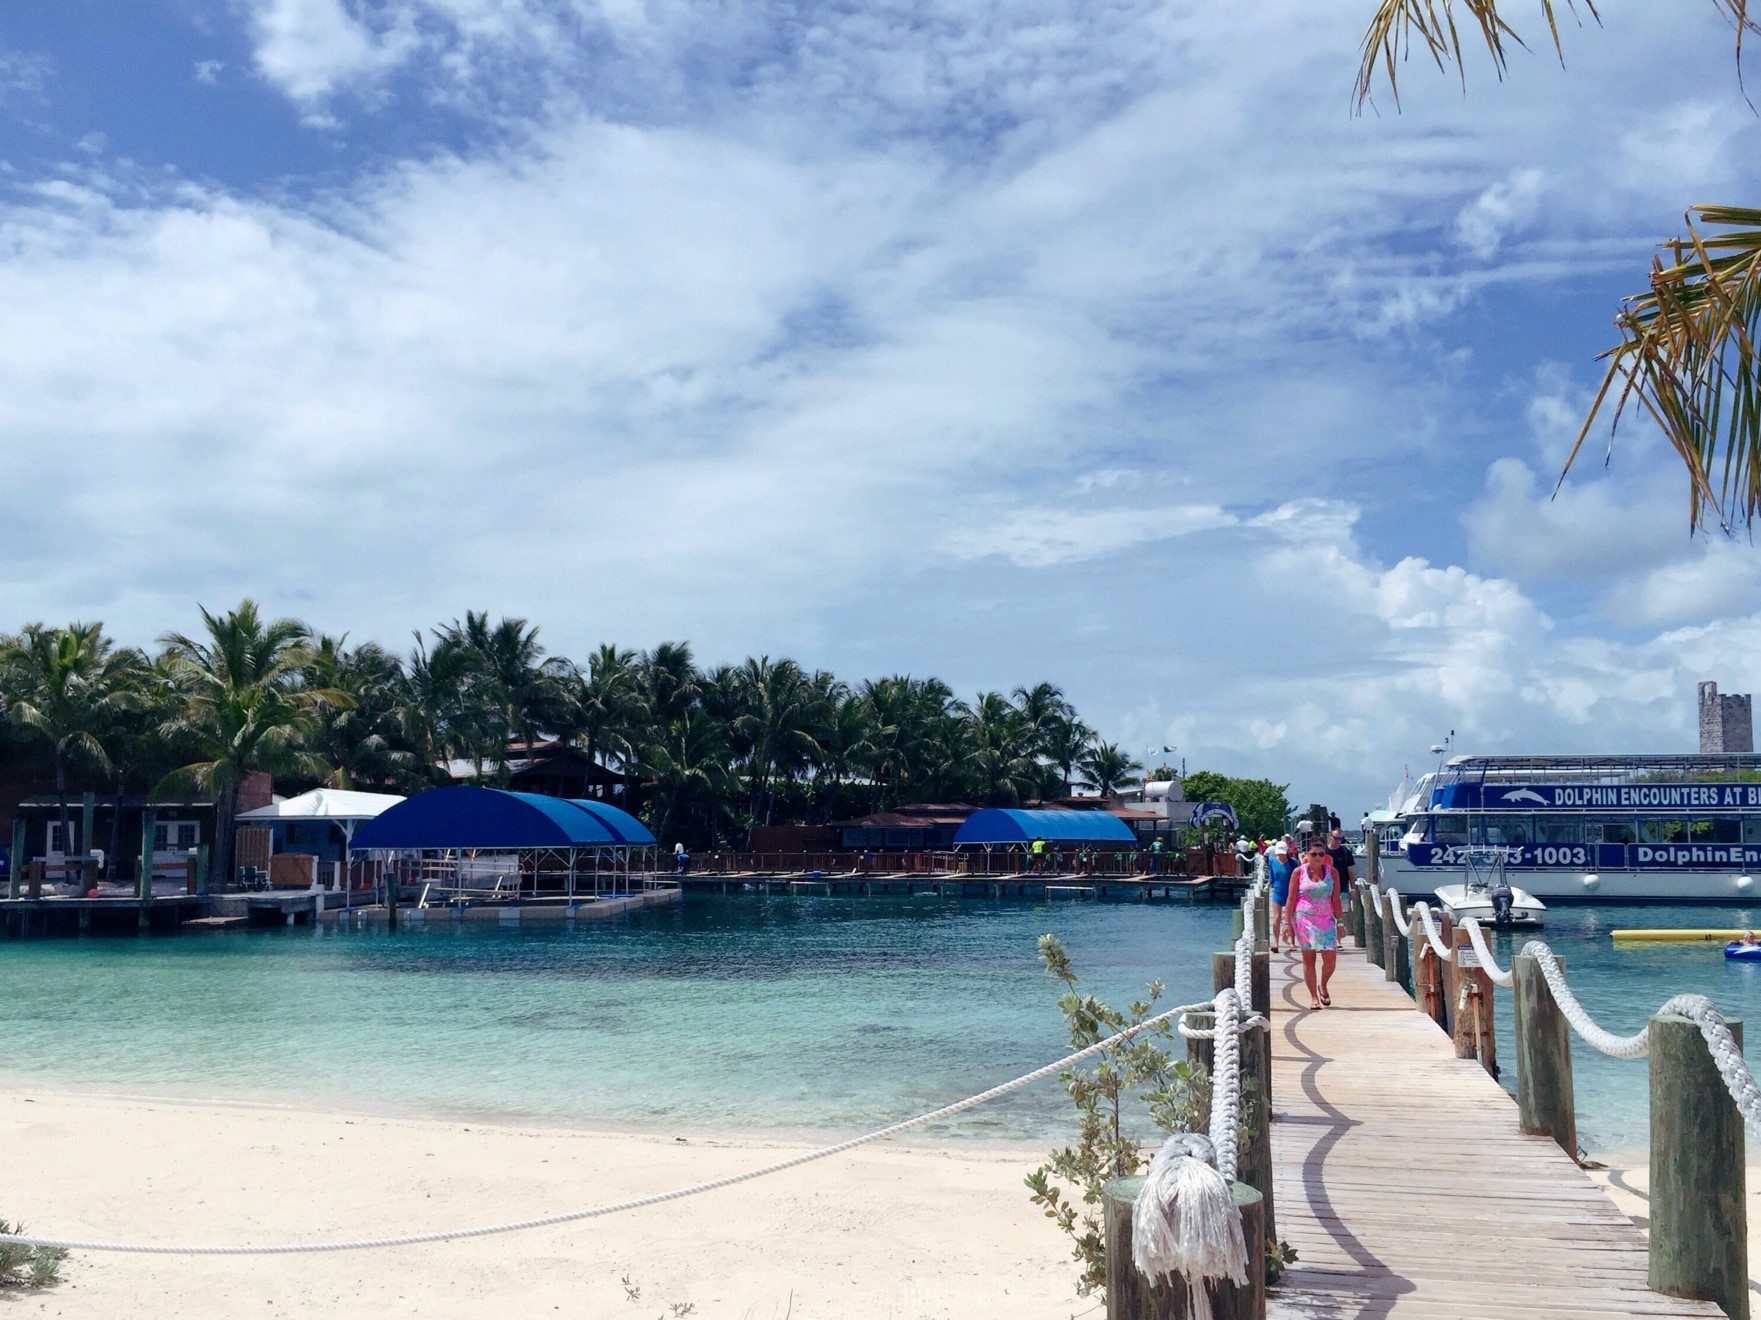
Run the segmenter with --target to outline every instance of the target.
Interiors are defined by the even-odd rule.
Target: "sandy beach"
[[[391,1250],[292,1257],[161,1257],[76,1253],[59,1288],[5,1298],[9,1312],[69,1317],[172,1316],[203,1320],[272,1315],[343,1317],[692,1317],[761,1320],[1066,1317],[1095,1309],[1074,1293],[1067,1243],[1028,1201],[1021,1180],[1044,1152],[1015,1143],[953,1142],[938,1147],[878,1144],[755,1182],[648,1209],[515,1235]],[[0,1214],[57,1236],[212,1243],[307,1241],[466,1226],[545,1214],[653,1192],[757,1166],[808,1147],[754,1137],[723,1139],[579,1132],[88,1094],[12,1094],[0,1099],[0,1149],[7,1151]]]
[[[1590,1176],[1630,1218],[1644,1230],[1649,1226],[1649,1171],[1646,1151],[1623,1149],[1595,1152],[1592,1156],[1593,1161],[1606,1167],[1588,1169]],[[1750,1294],[1761,1298],[1761,1160],[1751,1159],[1746,1168],[1746,1199],[1748,1209]]]

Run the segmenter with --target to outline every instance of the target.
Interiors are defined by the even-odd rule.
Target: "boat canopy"
[[[595,811],[574,800],[475,786],[433,788],[408,799],[357,829],[352,844],[354,851],[376,850],[598,848],[653,845],[653,837],[626,813],[594,803]],[[596,812],[614,812],[629,823],[616,830]],[[644,838],[623,837],[633,826]]]
[[[650,830],[637,818],[625,810],[594,799],[567,799],[571,803],[592,815],[621,842],[636,846],[656,846],[657,840]]]
[[[1044,809],[1035,810],[993,808],[976,811],[960,826],[953,839],[954,846],[973,844],[1026,843],[1036,838],[1063,843],[1111,843],[1134,844],[1137,838],[1123,820],[1105,811],[1097,810]]]

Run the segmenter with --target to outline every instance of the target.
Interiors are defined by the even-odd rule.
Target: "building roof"
[[[976,811],[956,832],[953,842],[956,846],[964,844],[1020,843],[1039,838],[1054,842],[1135,843],[1136,837],[1124,822],[1111,812],[1095,810],[1030,810],[993,808]]]
[[[354,850],[471,848],[476,849],[596,848],[625,846],[632,841],[619,835],[629,827],[621,824],[618,832],[583,803],[540,795],[474,786],[454,786],[421,792],[362,825],[354,834]]]
[[[239,814],[237,820],[254,824],[266,824],[278,821],[309,820],[371,820],[407,799],[400,795],[320,788]]]

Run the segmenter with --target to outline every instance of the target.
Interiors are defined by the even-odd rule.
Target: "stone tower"
[[[1751,695],[1719,695],[1716,682],[1701,682],[1698,686],[1699,739],[1701,754],[1730,753],[1751,754],[1754,750]]]

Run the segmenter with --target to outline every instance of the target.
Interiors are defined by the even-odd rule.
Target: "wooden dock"
[[[1662,1295],[1647,1288],[1647,1252],[1640,1231],[1549,1137],[1519,1134],[1515,1101],[1472,1059],[1456,1059],[1449,1038],[1358,950],[1342,950],[1331,988],[1332,1008],[1311,1012],[1296,956],[1272,954],[1274,1164],[1277,1233],[1297,1249],[1299,1259],[1268,1297],[1267,1315],[1282,1320],[1364,1320],[1391,1315],[1414,1320],[1502,1320],[1519,1317],[1577,1320],[1614,1316],[1722,1318],[1719,1306]]]
[[[814,872],[696,872],[664,878],[688,893],[782,895],[829,897],[897,897],[1070,899],[1076,897],[1108,902],[1194,901],[1230,894],[1244,882],[1232,877],[1155,875],[1103,876],[1078,873],[1025,873],[986,875],[845,871]]]

